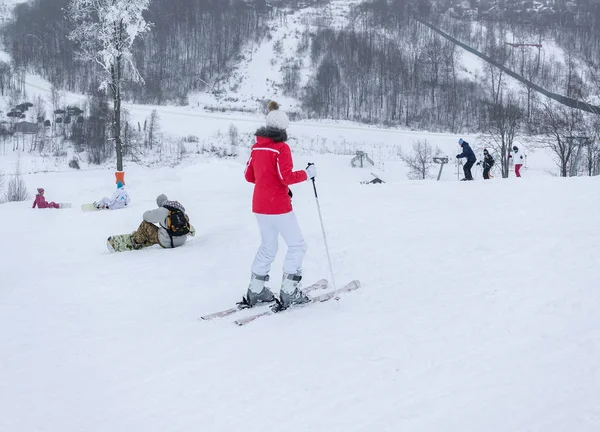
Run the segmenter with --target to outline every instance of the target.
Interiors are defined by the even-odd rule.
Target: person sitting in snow
[[[478,166],[482,164],[483,164],[483,178],[485,179],[489,179],[490,177],[489,173],[495,162],[491,154],[489,154],[488,150],[484,148],[483,152],[484,156],[483,161],[476,162]]]
[[[123,182],[119,181],[117,183],[117,191],[113,194],[111,198],[104,197],[99,201],[92,203],[98,209],[111,209],[109,210],[120,209],[126,207],[130,202],[130,198],[128,192],[124,188]]]
[[[39,188],[38,187],[37,192],[32,208],[35,208],[36,206],[41,209],[46,208],[60,208],[60,204],[53,202],[47,202],[44,196],[44,192],[45,192],[44,188]]]
[[[189,217],[185,212],[185,208],[177,201],[169,201],[166,195],[162,194],[157,197],[156,202],[158,208],[144,212],[143,216],[143,220],[137,230],[132,233],[132,241],[134,249],[139,249],[157,244],[164,248],[175,248],[184,245],[187,239],[187,234],[194,235],[194,231],[189,222]]]
[[[463,167],[464,172],[464,176],[463,181],[468,181],[473,180],[471,169],[473,165],[476,161],[476,157],[475,154],[468,143],[461,138],[458,141],[461,148],[462,146],[463,152],[455,157],[459,159],[464,157],[468,160]]]

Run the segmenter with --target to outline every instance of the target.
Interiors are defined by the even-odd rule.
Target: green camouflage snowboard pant
[[[145,247],[151,246],[159,243],[158,237],[159,229],[156,225],[143,221],[139,226],[137,230],[132,234],[133,241],[138,245]]]

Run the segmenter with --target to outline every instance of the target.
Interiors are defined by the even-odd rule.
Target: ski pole
[[[315,180],[313,176],[312,181],[313,187],[317,206],[323,237],[327,256],[329,267],[330,272],[334,289],[334,293],[335,299],[339,299],[335,282],[330,256],[324,225],[318,196]],[[313,163],[309,163],[308,166],[313,165]]]

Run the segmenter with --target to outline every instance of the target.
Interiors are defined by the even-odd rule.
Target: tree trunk
[[[113,137],[115,141],[115,145],[117,162],[117,171],[122,172],[123,170],[122,144],[120,135],[121,129],[121,87],[122,65],[122,55],[120,54],[116,56],[116,62],[111,69],[112,75],[113,105],[114,114],[113,125]],[[123,27],[121,22],[119,25],[117,39],[119,48],[122,42],[122,35]]]

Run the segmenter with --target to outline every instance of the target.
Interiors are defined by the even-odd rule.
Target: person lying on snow
[[[60,204],[53,202],[47,202],[44,196],[44,192],[45,192],[44,188],[39,188],[38,187],[37,192],[32,208],[36,208],[36,206],[41,209],[46,208],[60,208]]]
[[[130,197],[128,193],[124,188],[124,184],[119,180],[117,183],[117,191],[113,194],[111,198],[104,197],[99,201],[92,203],[98,209],[111,209],[109,210],[120,209],[126,207],[130,202]]]

